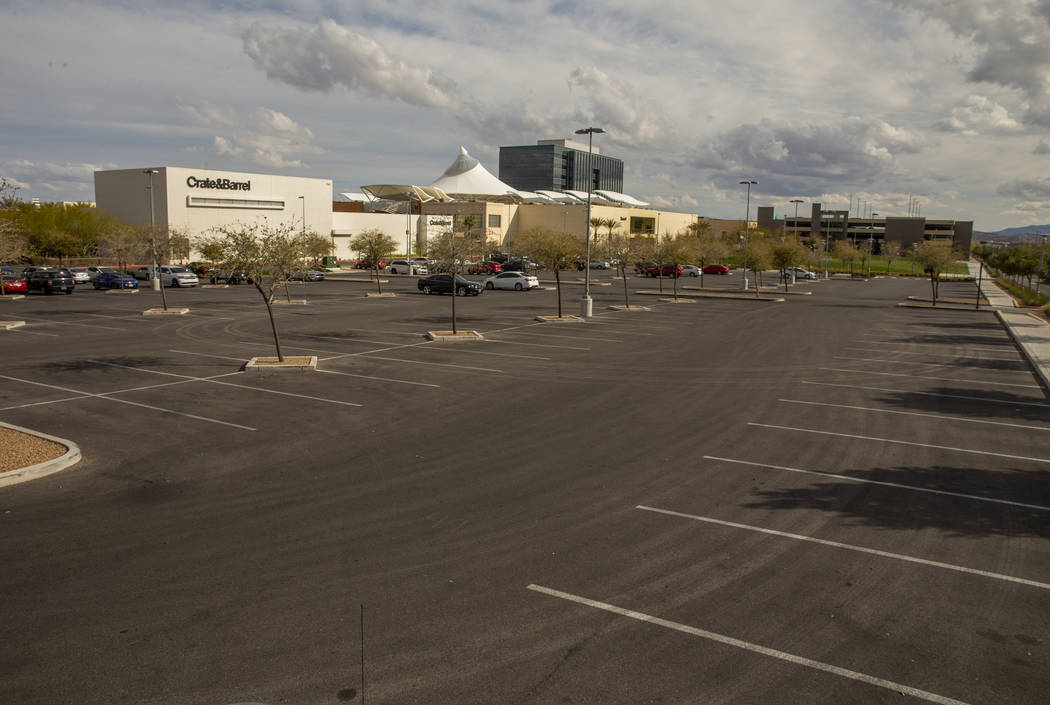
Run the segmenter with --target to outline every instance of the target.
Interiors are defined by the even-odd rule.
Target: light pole
[[[873,238],[874,218],[879,214],[876,212],[869,212],[869,234],[867,272],[867,277],[870,281],[871,275],[871,262],[873,255]]]
[[[152,183],[152,176],[160,172],[155,169],[147,169],[142,172],[148,175],[148,180],[147,191],[149,191],[150,199],[150,230],[151,244],[152,266],[152,287],[154,291],[161,291],[161,279],[157,259],[155,231],[155,214],[154,199]]]
[[[797,222],[798,214],[798,206],[804,201],[801,199],[794,199],[789,202],[795,204],[795,211],[793,229],[793,236],[796,243],[798,242],[798,238],[797,234],[798,226]]]
[[[585,286],[584,295],[581,301],[581,316],[586,317],[592,317],[592,301],[589,288],[590,280],[589,272],[591,232],[591,200],[593,167],[592,162],[593,134],[597,133],[601,134],[606,132],[601,128],[589,127],[576,130],[574,134],[588,134],[587,184],[587,198],[586,231],[585,244],[586,248],[585,261]]]
[[[746,260],[749,241],[749,219],[750,209],[749,205],[750,197],[750,189],[752,185],[757,185],[759,182],[755,180],[743,180],[738,183],[747,186],[746,212],[745,219],[745,240],[743,262],[743,289],[747,289],[748,284],[747,275],[747,260]]]
[[[301,194],[298,198],[302,204],[302,234],[305,235],[305,196]]]

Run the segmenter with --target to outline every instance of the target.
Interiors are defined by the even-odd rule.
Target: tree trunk
[[[280,344],[280,340],[272,308],[272,296],[267,296],[262,290],[261,286],[256,284],[257,289],[264,299],[272,329],[278,361],[284,363],[284,358]]]
[[[161,293],[163,310],[167,311],[168,307],[166,298],[166,294],[164,284],[163,277],[160,273],[159,266],[158,264],[158,269],[153,274],[158,277],[160,283],[159,288]]]
[[[560,283],[560,271],[558,267],[554,267],[554,271],[556,279],[557,296],[558,304],[558,317],[561,318],[562,316],[562,301]]]
[[[375,263],[373,266],[375,270],[376,274],[375,273],[378,292],[381,296],[382,292],[380,278],[378,270],[378,267]],[[410,268],[411,270],[411,265]]]
[[[621,268],[622,277],[623,281],[625,302],[625,308],[629,308],[629,303],[628,288],[626,270],[626,265],[624,264]]]
[[[932,304],[935,308],[937,301],[937,275],[935,272],[931,272],[931,283],[932,297],[933,301]]]
[[[673,298],[677,303],[678,297],[677,286],[678,278],[677,269],[677,265],[673,265],[672,275],[673,281]]]

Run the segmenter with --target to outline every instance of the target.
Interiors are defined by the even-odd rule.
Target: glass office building
[[[568,140],[539,140],[536,145],[501,147],[499,161],[499,179],[517,189],[532,192],[540,190],[565,191],[569,190],[588,191],[588,177],[591,190],[603,189],[623,193],[623,160],[600,154],[596,146],[588,156],[588,144]],[[588,170],[589,155],[591,164]]]

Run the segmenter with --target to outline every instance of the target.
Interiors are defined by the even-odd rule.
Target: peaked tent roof
[[[505,200],[518,201],[526,199],[522,193],[495,177],[476,159],[470,156],[466,149],[461,146],[459,154],[452,164],[447,168],[441,177],[430,185],[451,196],[461,198],[471,198],[483,200]]]

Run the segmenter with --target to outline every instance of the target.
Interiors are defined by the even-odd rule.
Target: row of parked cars
[[[469,280],[458,274],[443,273],[420,278],[417,282],[417,289],[425,294],[437,294],[454,293],[458,296],[479,295],[485,289],[492,290],[499,289],[521,291],[526,291],[539,287],[540,283],[537,277],[520,271],[504,271],[487,278],[481,283]]]

